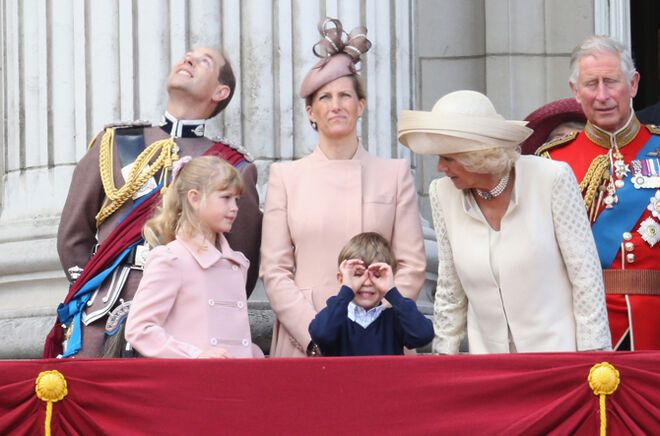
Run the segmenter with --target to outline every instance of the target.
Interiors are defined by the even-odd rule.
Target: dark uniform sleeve
[[[68,269],[76,265],[84,269],[91,256],[93,248],[96,243],[96,214],[100,209],[105,196],[99,172],[99,145],[101,134],[95,140],[93,146],[81,160],[75,168],[66,201],[62,211],[57,236],[57,248],[60,261],[66,275],[70,279]]]
[[[316,316],[309,325],[309,332],[313,342],[317,345],[324,356],[339,355],[341,344],[339,343],[341,330],[345,324],[347,319],[347,308],[355,296],[354,292],[348,286],[342,286],[338,295],[331,297],[327,300],[326,307],[319,311]]]
[[[396,314],[401,327],[404,345],[409,349],[423,347],[432,341],[434,336],[433,326],[431,320],[425,317],[418,309],[414,301],[401,295],[395,286],[385,295],[385,299],[391,303],[392,307]]]
[[[237,218],[230,233],[225,235],[232,249],[242,252],[246,256],[250,262],[248,273],[246,289],[248,298],[250,296],[257,282],[259,271],[259,258],[261,239],[261,233],[262,213],[259,207],[259,198],[256,187],[257,179],[257,170],[254,164],[250,163],[239,168],[239,172],[242,176],[244,184],[244,190],[238,204],[239,210]]]

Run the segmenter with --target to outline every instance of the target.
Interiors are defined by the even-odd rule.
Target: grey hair
[[[465,152],[456,154],[455,159],[468,171],[481,174],[490,174],[501,177],[509,173],[511,169],[522,153],[518,145],[516,148],[500,147],[487,149],[469,152]]]
[[[631,81],[636,70],[633,60],[628,49],[619,42],[607,36],[601,35],[593,35],[583,40],[572,52],[570,62],[570,71],[569,82],[576,86],[579,73],[579,63],[581,59],[599,52],[605,52],[619,55],[621,64],[621,69],[629,83]]]

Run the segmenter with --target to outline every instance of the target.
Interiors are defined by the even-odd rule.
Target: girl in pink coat
[[[244,189],[239,173],[229,164],[214,155],[194,158],[184,157],[177,162],[173,171],[173,182],[164,194],[162,205],[154,217],[146,223],[142,232],[152,248],[146,262],[144,274],[130,308],[125,334],[127,340],[142,356],[166,358],[196,358],[263,357],[263,353],[252,343],[249,323],[245,288],[249,261],[242,253],[232,250],[223,234],[230,231],[238,212],[237,200]]]

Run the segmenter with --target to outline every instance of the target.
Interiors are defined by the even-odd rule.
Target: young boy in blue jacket
[[[339,270],[337,277],[342,286],[338,294],[328,299],[326,307],[318,313],[309,326],[310,335],[323,356],[402,355],[404,346],[411,349],[424,346],[432,340],[434,335],[432,323],[418,310],[414,301],[402,296],[394,285],[394,277],[396,261],[388,242],[378,233],[369,232],[356,235],[344,246],[339,255]],[[383,297],[390,305],[383,304]]]

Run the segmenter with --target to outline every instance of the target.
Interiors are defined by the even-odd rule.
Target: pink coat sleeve
[[[261,274],[269,301],[278,319],[286,329],[301,346],[305,347],[311,340],[308,330],[308,325],[317,314],[311,302],[307,300],[294,281],[294,271],[295,265],[293,244],[288,223],[287,198],[285,186],[279,171],[280,165],[272,164],[270,171],[263,223],[261,250]]]
[[[197,358],[202,350],[188,343],[177,340],[172,334],[163,328],[174,305],[181,287],[180,272],[176,264],[177,257],[165,246],[160,246],[155,248],[150,252],[143,276],[130,308],[125,331],[126,340],[141,354],[146,357],[173,358]]]
[[[401,293],[407,298],[416,299],[424,283],[426,266],[426,260],[424,242],[415,186],[407,161],[401,160],[401,164],[397,175],[398,179],[398,188],[396,206],[396,212],[391,243],[392,249],[397,260],[397,271],[395,275],[395,282]]]

